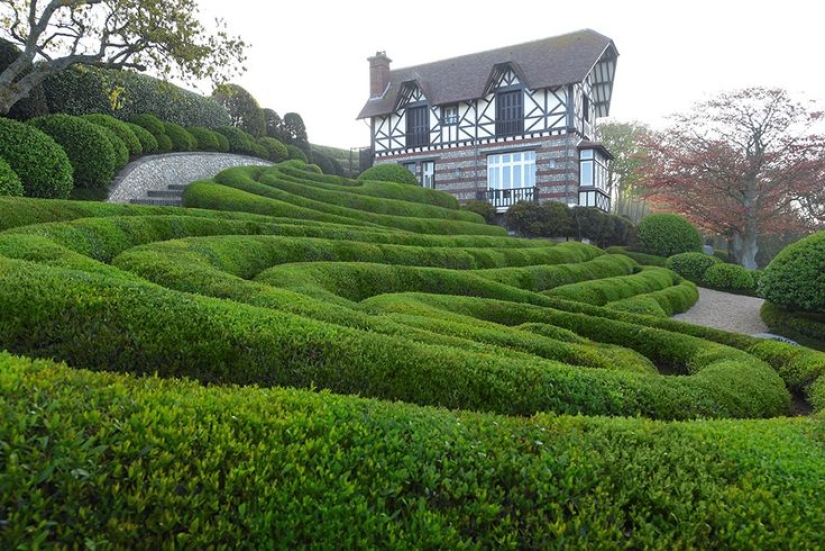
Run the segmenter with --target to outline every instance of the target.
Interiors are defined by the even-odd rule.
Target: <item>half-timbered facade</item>
[[[391,61],[382,51],[369,59],[371,96],[357,118],[370,120],[374,163],[400,163],[416,174],[422,185],[454,194],[460,200],[485,198],[501,211],[518,200],[557,200],[572,205],[595,206],[606,211],[610,209],[606,172],[611,153],[594,141],[596,119],[608,115],[618,54],[612,40],[589,29],[570,34],[408,68],[390,70]]]

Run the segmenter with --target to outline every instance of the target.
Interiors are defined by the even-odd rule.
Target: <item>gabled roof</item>
[[[432,105],[441,105],[483,97],[491,73],[496,65],[510,63],[517,67],[525,81],[524,85],[531,89],[540,89],[582,82],[605,54],[618,56],[612,40],[590,29],[585,29],[571,33],[521,44],[444,60],[416,66],[391,70],[387,89],[382,97],[368,100],[359,115],[359,119],[389,114],[394,110],[402,83],[416,81],[427,88],[425,94]]]

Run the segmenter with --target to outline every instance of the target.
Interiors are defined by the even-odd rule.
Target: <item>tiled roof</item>
[[[368,100],[358,117],[359,119],[388,114],[395,109],[398,94],[404,82],[417,81],[432,105],[441,105],[483,97],[490,74],[496,64],[513,63],[519,68],[525,79],[524,85],[531,89],[554,87],[583,81],[608,48],[614,46],[612,40],[590,29],[585,29],[571,33],[526,43],[390,71],[390,83],[383,97]]]

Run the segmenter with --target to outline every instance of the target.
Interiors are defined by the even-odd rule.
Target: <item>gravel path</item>
[[[746,334],[768,333],[769,329],[760,318],[759,311],[764,301],[763,299],[737,295],[699,287],[699,300],[691,309],[684,313],[675,315],[673,319],[693,324]]]

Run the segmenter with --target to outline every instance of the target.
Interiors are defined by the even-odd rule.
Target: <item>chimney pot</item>
[[[392,60],[387,56],[385,51],[377,51],[375,55],[368,58],[370,65],[370,99],[382,97],[389,83],[390,65]]]

